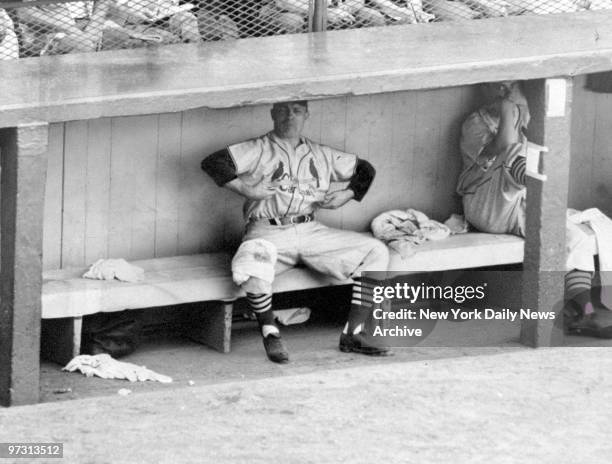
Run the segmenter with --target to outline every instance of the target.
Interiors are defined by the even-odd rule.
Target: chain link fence
[[[551,14],[587,10],[612,9],[612,0],[102,0],[86,1],[64,0],[25,0],[0,2],[0,60],[48,55],[141,47],[176,43],[227,40],[316,31],[448,21],[455,21],[529,14]]]

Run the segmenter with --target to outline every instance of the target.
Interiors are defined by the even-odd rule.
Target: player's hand
[[[319,207],[326,209],[335,209],[339,208],[351,200],[354,196],[354,191],[350,189],[341,190],[332,192],[326,194],[322,202],[319,203]]]
[[[252,200],[262,200],[270,197],[274,195],[277,190],[278,184],[273,183],[268,180],[263,178],[259,183],[247,186],[244,193],[245,196]]]

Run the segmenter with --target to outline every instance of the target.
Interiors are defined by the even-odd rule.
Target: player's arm
[[[257,200],[264,199],[271,196],[275,193],[276,188],[263,178],[259,183],[251,185],[247,184],[238,176],[236,167],[229,150],[225,148],[214,153],[205,158],[201,164],[201,168],[209,175],[210,175],[218,186],[226,188],[233,192],[252,200]]]
[[[368,191],[376,173],[375,169],[367,160],[357,159],[354,172],[346,189],[333,192],[326,194],[324,201],[319,205],[323,208],[330,209],[336,209],[342,206],[352,199],[357,201],[361,201]]]

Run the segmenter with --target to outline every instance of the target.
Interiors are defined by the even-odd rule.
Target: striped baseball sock
[[[356,334],[362,331],[365,323],[372,312],[373,304],[373,288],[377,285],[375,280],[363,277],[354,277],[354,283],[352,289],[351,309],[349,313],[348,320],[343,330],[344,334],[352,333]]]
[[[583,315],[593,314],[594,310],[591,300],[591,292],[593,272],[575,269],[565,274],[565,291],[567,300],[572,301],[578,305]]]
[[[516,182],[522,185],[525,185],[526,167],[526,158],[522,156],[517,156],[512,164],[510,168],[510,173]]]
[[[247,300],[250,307],[255,314],[263,336],[265,338],[270,334],[279,334],[279,330],[275,322],[272,307],[272,294],[259,294],[247,293]]]

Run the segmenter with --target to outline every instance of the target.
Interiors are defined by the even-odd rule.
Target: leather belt
[[[314,214],[310,214],[306,215],[299,215],[280,217],[273,218],[267,219],[271,225],[282,226],[292,224],[298,224],[310,222],[314,220]]]

